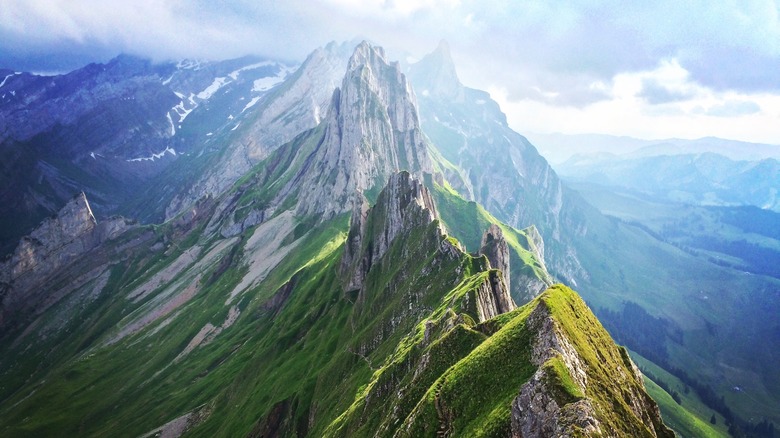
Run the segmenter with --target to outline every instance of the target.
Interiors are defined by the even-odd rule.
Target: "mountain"
[[[613,136],[601,134],[565,134],[555,133],[549,134],[533,133],[527,135],[547,159],[555,165],[562,163],[576,155],[590,155],[606,153],[617,155],[630,155],[634,157],[669,155],[690,155],[712,153],[724,156],[735,161],[757,161],[768,158],[780,159],[780,145],[744,142],[713,137],[707,137],[693,140],[681,139],[668,139],[650,140]]]
[[[584,274],[581,263],[564,233],[564,228],[577,233],[582,227],[583,210],[591,208],[568,191],[546,161],[528,140],[511,129],[498,105],[486,92],[465,87],[459,81],[446,42],[442,42],[435,51],[410,67],[409,74],[418,96],[422,127],[444,160],[440,168],[454,188],[465,198],[476,201],[501,220],[518,228],[534,225],[545,241],[547,258],[545,262],[555,276],[575,285]]]
[[[173,164],[181,158],[208,153],[209,140],[214,133],[237,128],[259,100],[286,77],[293,67],[278,62],[250,57],[227,61],[206,63],[193,61],[155,65],[145,60],[122,55],[105,64],[92,64],[70,73],[56,76],[42,76],[26,73],[13,74],[5,77],[0,93],[0,149],[3,154],[1,252],[8,253],[18,239],[44,218],[57,212],[75,192],[83,191],[89,195],[95,215],[102,218],[119,213],[142,219],[162,216],[159,206],[138,200],[145,191],[159,187],[159,178],[167,178]],[[157,200],[159,194],[153,193],[148,197]]]
[[[638,194],[672,202],[696,205],[712,205],[727,206],[750,205],[780,212],[780,200],[778,196],[780,189],[780,161],[769,158],[758,161],[733,161],[723,156],[711,153],[692,155],[663,155],[636,158],[633,154],[629,156],[603,156],[599,157],[575,156],[557,166],[557,172],[569,181],[592,183],[629,190]]]
[[[519,229],[535,225],[544,242],[544,262],[553,276],[577,289],[615,337],[634,351],[635,357],[647,357],[698,390],[697,394],[709,401],[710,408],[746,423],[749,418],[780,420],[768,406],[780,406],[777,369],[766,365],[780,360],[775,353],[780,345],[774,316],[780,309],[779,284],[764,264],[759,275],[748,275],[740,261],[723,260],[665,239],[642,224],[605,215],[587,202],[582,195],[564,184],[531,143],[505,125],[507,120],[489,94],[460,85],[445,44],[410,69],[410,77],[417,93],[423,129],[442,158],[440,167],[455,191],[481,205],[498,220]],[[755,247],[742,244],[737,251],[743,256]],[[661,406],[671,416],[676,406]],[[654,214],[637,207],[634,214]]]
[[[398,64],[389,62],[380,48],[362,42],[349,59],[341,86],[332,91],[325,119],[276,148],[223,192],[208,193],[160,225],[138,225],[116,218],[122,229],[95,218],[82,194],[32,233],[41,242],[40,259],[60,261],[38,274],[34,284],[3,278],[5,316],[0,334],[0,429],[5,436],[77,435],[82,436],[275,436],[448,435],[547,436],[552,434],[671,436],[626,350],[616,346],[585,303],[565,285],[552,286],[545,266],[546,246],[536,227],[519,230],[498,222],[484,208],[457,195],[441,169],[448,165],[422,133],[413,92]],[[24,241],[14,256],[28,253]]]

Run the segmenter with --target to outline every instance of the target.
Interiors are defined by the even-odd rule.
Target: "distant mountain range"
[[[768,158],[780,159],[780,145],[753,143],[709,137],[692,140],[678,139],[648,140],[599,134],[551,134],[529,133],[527,135],[550,162],[557,165],[577,155],[594,155],[606,153],[632,158],[666,155],[686,155],[708,153],[718,154],[736,161],[756,161]]]

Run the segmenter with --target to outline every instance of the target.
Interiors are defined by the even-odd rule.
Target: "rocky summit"
[[[3,319],[0,323],[0,436],[248,436],[252,437],[445,436],[546,437],[551,436],[672,437],[627,350],[617,346],[585,302],[572,289],[556,282],[546,266],[576,266],[577,256],[563,252],[565,219],[560,183],[536,152],[515,134],[496,153],[489,175],[476,172],[479,163],[490,164],[484,151],[453,145],[444,152],[425,130],[427,113],[418,108],[417,93],[476,106],[475,94],[460,85],[444,44],[429,61],[427,88],[415,91],[399,63],[390,61],[382,48],[363,41],[348,55],[335,43],[315,51],[297,70],[261,60],[216,64],[182,63],[165,67],[136,66],[165,98],[161,108],[179,108],[171,131],[159,133],[162,145],[186,135],[191,149],[145,180],[149,185],[135,211],[154,210],[161,222],[149,224],[94,213],[82,192],[22,238],[0,267]],[[549,200],[541,217],[513,198],[512,185],[517,182],[531,209]],[[517,229],[520,218],[541,218],[550,221]],[[485,136],[495,139],[508,131],[505,122]],[[207,117],[205,107],[219,115],[219,123]],[[112,70],[89,78],[115,78]],[[490,211],[508,212],[504,223]],[[557,239],[551,252],[544,239]]]

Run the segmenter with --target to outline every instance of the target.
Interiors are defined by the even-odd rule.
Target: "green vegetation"
[[[535,249],[531,240],[528,235],[528,230],[517,230],[512,227],[502,223],[477,203],[466,201],[447,184],[443,186],[436,183],[430,178],[426,178],[426,184],[429,188],[434,199],[439,213],[448,231],[461,242],[470,251],[475,252],[479,250],[482,236],[491,224],[496,224],[501,228],[510,250],[511,282],[516,279],[525,276],[538,279],[549,284],[550,280],[543,265],[544,260],[537,260],[535,255],[531,251]],[[516,303],[522,304],[534,297],[525,295],[527,291],[511,290],[512,296]],[[522,284],[518,281],[514,284]]]
[[[729,436],[725,424],[724,418],[705,405],[695,392],[674,376],[641,356],[632,352],[632,356],[644,374],[644,380],[648,393],[655,399],[658,404],[665,422],[682,437],[724,437]],[[669,391],[677,393],[680,400],[679,404],[673,398]],[[716,417],[716,424],[712,424],[708,419]],[[659,383],[667,388],[662,388]]]

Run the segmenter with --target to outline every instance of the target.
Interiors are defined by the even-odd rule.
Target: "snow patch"
[[[423,90],[421,94],[426,97],[430,95],[430,94],[429,90],[425,89],[426,90]]]
[[[266,91],[272,88],[283,81],[286,76],[280,73],[280,75],[276,76],[267,77],[258,79],[253,82],[252,92],[261,92]]]
[[[231,130],[232,131],[234,131],[239,127],[240,123],[240,122],[236,124]]]
[[[177,154],[174,149],[170,147],[165,147],[167,148],[159,153],[152,154],[152,156],[135,158],[126,160],[128,162],[154,161],[163,157],[166,153],[170,153],[171,155],[176,156]]]
[[[171,131],[170,135],[173,136],[175,135],[176,131],[175,132],[175,127],[171,116],[169,111],[166,115],[171,127]]]
[[[245,66],[238,69],[232,72],[228,75],[231,79],[236,80],[241,72],[258,68],[271,66],[278,65],[274,62],[270,61],[263,61],[257,63]]]
[[[185,101],[183,100],[171,109],[180,117],[178,123],[182,123],[186,118],[194,109],[197,105],[190,108],[189,109],[185,107]]]
[[[200,61],[196,60],[185,59],[178,62],[176,66],[178,69],[187,70],[198,70],[202,67],[202,63]]]
[[[213,132],[209,132],[205,135],[208,136],[212,136],[213,134]]]
[[[260,97],[259,96],[253,98],[249,101],[241,112],[245,112],[245,111],[253,106],[259,101]]]
[[[20,72],[15,72],[4,77],[4,79],[0,83],[0,87],[4,86],[7,80],[13,76],[21,74]],[[13,92],[12,93],[13,95]]]
[[[171,81],[172,80],[174,75],[172,75],[166,79],[162,81],[162,85],[168,85]]]
[[[218,77],[205,89],[196,95],[197,97],[203,100],[206,100],[213,96],[219,89],[231,82],[225,77]]]
[[[90,155],[92,158],[96,160],[96,157],[94,152],[91,152]]]

